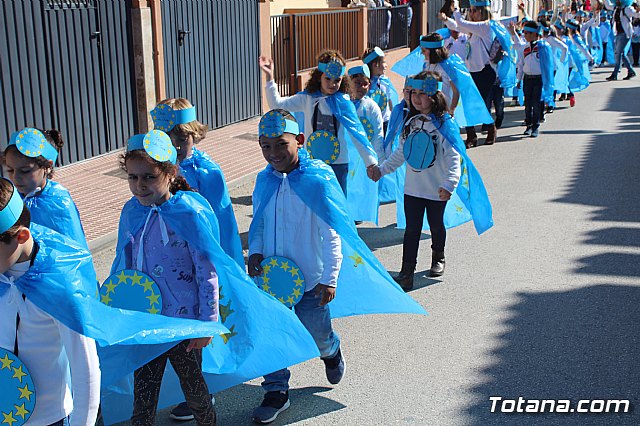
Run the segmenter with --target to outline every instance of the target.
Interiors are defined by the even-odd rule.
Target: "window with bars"
[[[45,0],[45,9],[51,10],[68,9],[88,9],[96,7],[96,0]]]

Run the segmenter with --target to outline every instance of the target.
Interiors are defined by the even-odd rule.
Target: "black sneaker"
[[[605,81],[613,81],[617,80],[617,76],[611,75],[605,79],[607,80]]]
[[[527,126],[526,130],[523,133],[523,135],[530,136],[532,132],[532,128],[531,126]]]
[[[341,353],[341,349],[339,348],[337,354],[330,358],[322,359],[325,365],[325,370],[326,376],[328,380],[331,384],[337,384],[340,382],[344,375],[346,367],[344,360]]]
[[[193,420],[194,418],[193,414],[185,400],[172,409],[169,414],[169,418],[179,421],[186,421]],[[215,406],[215,397],[211,394],[212,402]]]
[[[266,393],[262,402],[261,405],[254,410],[252,416],[252,420],[257,423],[264,424],[273,422],[279,414],[290,407],[290,401],[288,397],[288,391],[272,391]]]
[[[636,73],[628,73],[626,77],[623,78],[623,80],[629,80],[635,77],[636,77]]]

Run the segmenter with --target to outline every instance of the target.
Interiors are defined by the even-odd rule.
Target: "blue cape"
[[[555,89],[559,94],[565,93],[569,93],[569,71],[570,57],[571,53],[569,52],[566,53],[564,63],[561,59],[561,53],[558,49],[554,51],[555,62],[557,67],[554,79],[554,83]],[[567,45],[567,36],[562,36],[561,39]]]
[[[24,200],[31,214],[32,223],[36,223],[68,236],[77,242],[83,247],[88,247],[86,239],[80,219],[79,212],[68,191],[64,186],[54,181],[48,180],[43,190],[37,195]]]
[[[383,145],[387,158],[390,156],[393,151],[397,148],[399,141],[398,137],[404,125],[405,118],[408,113],[406,102],[403,98],[393,109],[388,124]],[[395,202],[399,194],[402,194],[401,186],[403,186],[406,172],[406,167],[403,165],[391,174],[383,176],[379,182],[379,201],[382,203]]]
[[[371,77],[371,87],[373,87],[376,83],[380,82],[382,86],[388,87],[389,93],[388,97],[391,104],[391,109],[399,102],[399,97],[397,92],[393,84],[390,79],[386,76],[382,75],[383,76]],[[371,95],[372,91],[368,94]]]
[[[482,98],[470,74],[463,61],[456,55],[452,55],[440,63],[447,74],[460,93],[460,103],[464,105],[460,120],[462,126],[468,126],[480,124],[492,124],[494,121],[486,107],[486,103]],[[404,76],[414,75],[419,73],[424,69],[425,59],[419,46],[408,55],[399,61],[392,67],[392,71]]]
[[[443,137],[448,141],[461,157],[461,176],[460,181],[445,208],[444,221],[446,229],[458,226],[472,219],[477,233],[482,234],[493,226],[492,209],[482,178],[467,154],[464,143],[461,138],[458,124],[449,114],[445,114],[443,119],[431,116]],[[406,219],[404,213],[403,193],[397,199],[398,228],[406,228]],[[425,221],[422,229],[428,229],[428,225]],[[401,191],[404,192],[404,184]]]
[[[498,21],[490,20],[489,23],[494,37],[498,39],[503,49],[504,53],[502,60],[498,63],[496,72],[502,88],[509,88],[515,86],[517,82],[516,79],[517,52],[510,34],[503,24]]]
[[[588,60],[576,46],[574,41],[583,44],[582,38],[579,35],[575,34],[573,40],[571,37],[567,37],[566,43],[567,43],[569,50],[575,66],[570,76],[569,83],[570,90],[573,92],[578,92],[586,89],[589,85],[591,78],[588,66]]]
[[[603,54],[604,56],[603,60],[612,65],[615,64],[615,54],[614,50],[615,44],[615,40],[610,22],[606,21],[600,24],[601,26],[605,26],[609,29],[609,34],[607,42],[606,50]]]
[[[181,175],[183,175],[191,187],[198,191],[209,203],[213,209],[220,226],[220,244],[223,250],[242,267],[244,267],[244,258],[236,220],[223,173],[219,166],[205,153],[194,148],[192,156],[182,161],[179,166]]]
[[[553,50],[549,43],[544,40],[540,40],[538,43],[538,50],[540,62],[543,85],[541,95],[541,101],[550,106],[555,106],[554,97],[554,59]]]
[[[592,46],[589,50],[594,58],[594,63],[597,65],[601,65],[603,58],[603,48],[601,34],[599,26],[593,26],[589,28],[591,36]]]
[[[341,238],[343,259],[339,276],[336,297],[330,304],[331,318],[354,315],[384,313],[404,313],[425,314],[425,310],[400,288],[358,235],[355,227],[346,210],[346,200],[331,168],[319,160],[311,160],[307,152],[299,149],[300,164],[298,168],[287,175],[292,189],[309,208],[338,233]],[[259,223],[269,200],[276,194],[282,179],[275,175],[273,167],[269,165],[258,175],[253,195],[254,205],[254,216],[250,229],[250,238],[255,229],[255,223]]]
[[[217,231],[217,220],[207,201],[198,192],[179,192],[159,207],[159,214],[169,228],[215,264],[220,286],[220,323],[212,324],[229,331],[213,338],[212,343],[203,350],[203,369],[211,392],[215,392],[320,355],[317,346],[295,314],[271,296],[259,289],[240,266],[221,249],[214,236]],[[117,356],[139,366],[168,350],[170,345],[148,348],[137,346],[125,352],[121,346],[107,353],[101,352],[101,365],[103,373],[102,410],[108,424],[129,418],[132,411],[132,378],[123,375],[111,358]],[[127,253],[130,249],[130,236],[136,234],[143,225],[151,208],[143,206],[134,198],[125,204],[120,220],[116,257],[111,271],[122,269],[127,266]],[[159,407],[179,402],[184,398],[179,386],[167,386],[164,391]],[[170,373],[167,379],[169,383],[173,378]]]

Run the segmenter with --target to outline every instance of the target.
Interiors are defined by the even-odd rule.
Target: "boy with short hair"
[[[28,419],[29,424],[42,425],[94,425],[97,417],[100,397],[100,368],[94,340],[75,332],[36,305],[30,297],[21,292],[14,283],[26,274],[33,273],[34,263],[43,263],[35,260],[41,246],[40,242],[35,240],[30,229],[30,214],[12,183],[5,179],[0,179],[0,347],[12,353],[22,361],[29,371],[35,389],[27,389],[26,380],[20,379],[20,398],[15,403],[15,410],[8,413],[3,413],[5,422]],[[11,368],[13,362],[6,353],[0,369]],[[48,273],[38,264],[36,268],[39,278]],[[59,262],[70,264],[77,259],[63,258]],[[37,396],[37,404],[30,409],[29,401]],[[43,278],[38,284],[46,285],[47,277]],[[70,244],[72,240],[64,240]]]
[[[263,274],[262,259],[272,256],[283,256],[297,264],[304,279],[305,288],[302,297],[294,309],[297,316],[315,340],[325,365],[327,378],[331,384],[338,384],[344,375],[345,364],[340,347],[340,338],[332,329],[329,303],[335,298],[338,276],[342,262],[341,237],[307,205],[295,191],[294,185],[303,180],[306,168],[330,168],[319,160],[310,160],[306,151],[300,149],[305,141],[296,121],[290,113],[284,110],[272,110],[263,117],[259,126],[259,142],[263,155],[269,166],[259,174],[253,194],[254,217],[249,231],[249,256],[248,267],[250,276],[257,277]],[[254,410],[253,421],[260,423],[269,423],[290,406],[288,395],[290,373],[288,368],[265,375],[262,385],[266,393],[262,404]],[[322,187],[313,192],[321,197]],[[328,173],[329,179],[335,180],[335,175]],[[306,178],[305,183],[315,185]]]

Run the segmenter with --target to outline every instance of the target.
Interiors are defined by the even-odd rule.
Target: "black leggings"
[[[494,99],[494,86],[496,86],[496,72],[488,63],[480,72],[472,72],[470,73],[475,84],[482,98],[485,102],[485,104],[489,112],[491,111],[491,105]],[[475,127],[467,127],[468,130],[473,130]],[[490,125],[491,123],[484,123]]]
[[[439,201],[416,197],[404,194],[404,210],[406,218],[406,227],[404,235],[403,248],[403,263],[409,263],[413,264],[417,263],[417,258],[420,238],[422,230],[424,213],[426,212],[431,234],[432,243],[431,247],[433,251],[440,252],[444,251],[446,236],[446,230],[444,224],[444,210],[448,201]]]

